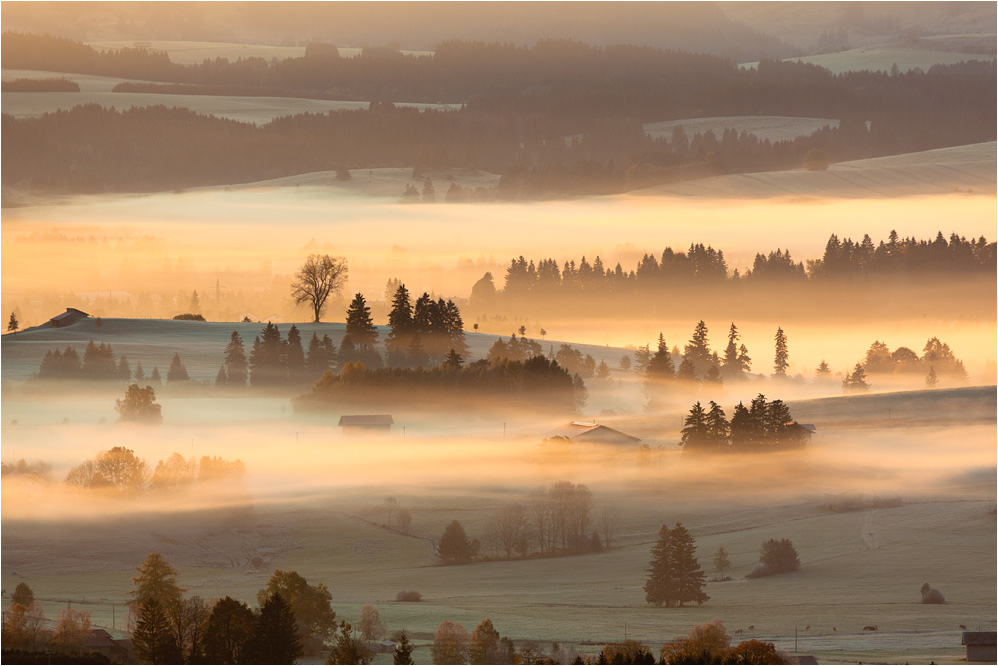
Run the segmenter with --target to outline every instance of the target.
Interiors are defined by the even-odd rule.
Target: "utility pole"
[[[218,278],[216,278],[216,321],[221,321],[220,316],[220,282]]]

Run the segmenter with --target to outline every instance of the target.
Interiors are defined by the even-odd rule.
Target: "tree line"
[[[471,304],[479,308],[528,304],[531,299],[547,297],[570,298],[584,296],[643,294],[686,285],[735,286],[743,282],[796,281],[816,283],[831,280],[870,280],[891,277],[933,276],[938,274],[993,273],[998,267],[998,246],[984,237],[968,239],[953,232],[947,241],[940,230],[933,240],[900,237],[895,231],[875,245],[868,233],[858,242],[831,234],[821,258],[795,263],[788,250],[777,249],[768,253],[756,253],[752,266],[743,273],[729,269],[722,250],[703,244],[691,244],[686,252],[668,247],[659,255],[645,253],[634,268],[626,271],[619,262],[611,268],[598,255],[590,262],[584,255],[577,263],[573,258],[560,264],[553,258],[534,260],[520,256],[509,261],[501,290],[497,288],[494,276],[489,271],[471,287]]]
[[[160,491],[173,492],[193,488],[196,484],[222,481],[229,482],[239,482],[245,473],[245,464],[240,460],[228,460],[212,456],[202,456],[199,460],[193,457],[185,458],[180,453],[174,453],[165,460],[160,460],[153,469],[132,450],[125,447],[118,446],[98,452],[94,459],[89,459],[70,469],[65,478],[65,484],[87,490],[111,490],[125,497],[133,497],[148,491]]]

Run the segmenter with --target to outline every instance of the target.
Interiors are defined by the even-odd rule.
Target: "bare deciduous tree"
[[[396,498],[390,496],[385,498],[384,503],[388,513],[388,519],[387,526],[391,529],[391,521],[392,515],[398,508],[398,502]]]
[[[614,506],[604,506],[601,511],[599,517],[599,523],[604,542],[604,547],[607,549],[611,548],[613,537],[619,528],[621,517],[619,509]]]
[[[295,275],[291,286],[293,299],[297,305],[308,304],[312,309],[315,317],[314,321],[318,323],[325,308],[328,297],[333,293],[338,293],[346,282],[347,268],[345,259],[328,255],[310,255]]]
[[[511,558],[512,552],[521,538],[527,522],[526,510],[519,503],[503,507],[497,511],[490,521],[488,526],[489,534],[503,551],[507,560]]]

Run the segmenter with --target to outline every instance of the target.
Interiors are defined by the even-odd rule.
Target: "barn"
[[[55,327],[64,327],[72,324],[79,320],[90,317],[89,314],[75,308],[67,308],[65,312],[50,319],[49,322]]]
[[[973,632],[967,631],[962,633],[962,644],[966,646],[966,660],[969,662],[979,662],[994,663],[998,662],[998,632],[994,631]]]
[[[637,444],[641,439],[595,422],[573,421],[543,434],[544,439],[558,437],[569,439],[574,442],[598,444],[623,445]]]
[[[373,434],[390,433],[394,422],[391,415],[342,415],[339,420],[338,424],[343,430],[343,434]]]

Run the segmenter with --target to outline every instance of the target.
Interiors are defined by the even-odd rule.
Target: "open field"
[[[895,64],[902,73],[916,68],[925,71],[935,65],[949,65],[974,60],[993,62],[995,57],[993,53],[989,54],[907,47],[900,45],[877,45],[855,48],[839,52],[786,59],[792,62],[801,62],[817,65],[830,70],[834,75],[852,71],[873,71],[890,72]],[[746,68],[756,68],[758,62],[740,64]]]
[[[804,452],[759,459],[704,460],[683,456],[663,438],[648,440],[661,449],[650,465],[640,465],[633,450],[578,451],[561,460],[536,456],[536,437],[521,436],[509,441],[469,438],[349,441],[330,427],[305,426],[299,442],[286,416],[263,416],[250,427],[227,425],[191,444],[195,455],[239,456],[248,463],[245,505],[215,509],[209,494],[125,506],[111,499],[76,499],[37,483],[4,482],[3,588],[26,580],[52,616],[67,600],[94,613],[96,625],[111,626],[111,603],[117,604],[114,626],[121,630],[131,574],[148,552],[158,550],[181,571],[180,583],[207,599],[227,594],[251,602],[273,569],[296,570],[312,582],[328,584],[338,616],[355,621],[363,604],[373,600],[389,628],[407,627],[424,644],[442,619],[460,622],[469,629],[486,617],[515,641],[560,642],[592,654],[599,649],[582,643],[634,638],[653,646],[717,617],[738,637],[771,640],[788,652],[811,653],[823,663],[929,661],[957,663],[963,658],[958,625],[993,630],[995,614],[995,425],[982,414],[994,405],[994,386],[959,395],[948,392],[870,397],[900,409],[917,398],[925,412],[944,415],[944,403],[932,404],[933,394],[981,414],[955,426],[947,421],[916,427],[886,427],[875,417],[863,431],[835,426],[834,414],[863,414],[862,398],[816,402],[810,413],[829,422]],[[597,508],[612,503],[624,516],[612,550],[580,556],[435,568],[430,545],[450,520],[459,519],[471,535],[482,538],[489,514],[504,503],[523,500],[527,490],[564,478],[591,486]],[[685,524],[697,539],[700,562],[709,573],[712,551],[724,544],[733,562],[732,581],[707,584],[710,601],[701,608],[658,609],[645,605],[641,588],[655,532],[663,522]],[[126,428],[87,425],[87,441],[127,445],[152,461],[185,446],[199,429],[195,422],[164,426],[145,438]],[[802,567],[798,573],[753,581],[742,577],[755,563],[759,544],[767,538],[791,538],[801,555]],[[95,452],[64,445],[79,440],[85,426],[48,426],[22,433],[4,419],[4,441],[48,441],[43,457],[65,464],[59,452],[88,457]],[[848,491],[902,497],[902,506],[837,513],[825,508],[825,494]],[[412,512],[414,536],[406,537],[378,526],[386,520],[382,500],[390,494]],[[948,606],[919,605],[918,588],[925,581],[944,592]],[[417,605],[394,602],[396,592],[418,589],[425,600]],[[61,504],[65,519],[36,520]],[[662,428],[668,415],[642,417]],[[415,653],[420,663],[429,663],[428,649]],[[233,411],[215,409],[220,424]],[[879,626],[875,634],[861,630],[867,623]]]
[[[996,143],[986,143],[833,164],[825,171],[808,171],[802,170],[728,175],[651,187],[637,193],[642,194],[721,199],[748,199],[782,197],[797,201],[813,198],[870,199],[956,193],[970,193],[994,196],[996,192]]]

